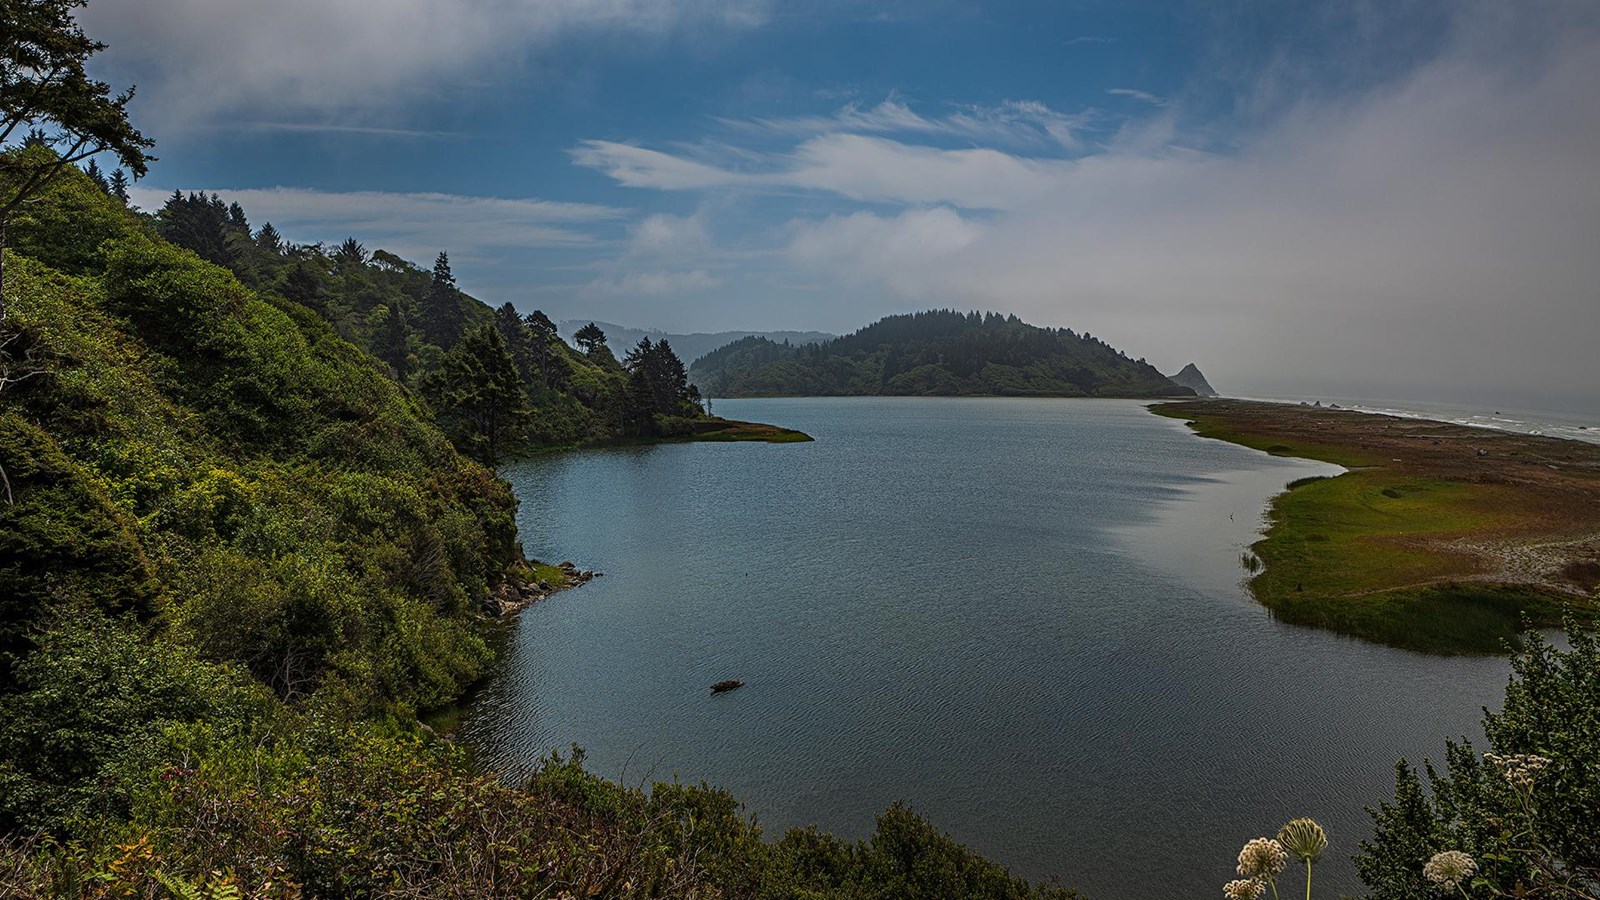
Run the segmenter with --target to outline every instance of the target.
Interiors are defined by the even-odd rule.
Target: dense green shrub
[[[132,788],[160,758],[159,745],[167,725],[203,722],[220,732],[239,728],[266,712],[263,693],[234,671],[205,663],[186,647],[160,638],[148,639],[136,625],[111,621],[87,609],[65,612],[58,626],[40,637],[37,648],[17,666],[13,691],[0,695],[0,823],[12,828],[43,829],[70,834],[103,817],[125,815]]]
[[[1443,769],[1425,763],[1426,785],[1415,769],[1403,762],[1397,768],[1396,797],[1372,810],[1376,832],[1357,859],[1358,871],[1376,900],[1407,900],[1438,897],[1438,886],[1425,876],[1423,868],[1436,853],[1461,850],[1477,861],[1478,875],[1468,892],[1473,896],[1593,897],[1600,893],[1600,688],[1600,637],[1571,627],[1568,633],[1571,651],[1562,651],[1532,635],[1516,659],[1502,712],[1485,714],[1484,727],[1490,750],[1480,756],[1469,741],[1447,743]]]

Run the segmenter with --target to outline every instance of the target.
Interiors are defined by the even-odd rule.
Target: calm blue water
[[[1242,843],[1302,814],[1319,818],[1334,838],[1318,896],[1360,889],[1347,858],[1369,829],[1361,807],[1389,794],[1395,758],[1440,754],[1444,736],[1477,733],[1481,705],[1497,705],[1509,668],[1503,659],[1436,659],[1274,623],[1242,590],[1238,556],[1259,528],[1264,502],[1292,478],[1338,470],[1193,437],[1183,426],[1126,401],[831,398],[717,402],[718,413],[801,428],[818,438],[808,445],[684,445],[542,456],[510,467],[529,553],[605,571],[606,577],[525,611],[501,672],[472,708],[463,731],[488,762],[513,771],[576,741],[597,771],[633,783],[675,777],[729,787],[770,830],[811,823],[851,837],[869,832],[874,812],[902,799],[956,837],[1030,878],[1054,875],[1100,899],[1219,896]],[[733,676],[746,687],[712,699],[707,686]]]

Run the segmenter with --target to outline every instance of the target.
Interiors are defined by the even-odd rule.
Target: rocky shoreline
[[[521,573],[514,573],[486,593],[484,600],[485,612],[494,617],[501,618],[512,616],[533,604],[562,591],[575,588],[604,575],[597,571],[579,569],[572,561],[564,561],[555,567],[561,574],[559,579],[536,577],[531,565]]]

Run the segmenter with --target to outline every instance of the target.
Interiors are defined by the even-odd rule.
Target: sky
[[[139,85],[130,112],[160,156],[134,197],[153,210],[172,189],[215,191],[297,242],[360,240],[425,264],[447,249],[461,287],[489,303],[673,331],[816,329],[845,333],[887,314],[937,307],[1012,312],[1035,324],[1084,330],[1171,373],[1193,360],[1224,393],[1462,400],[1600,411],[1600,4],[1592,0],[1225,0],[1221,2],[978,2],[799,0],[91,0],[80,21],[108,46],[93,71],[116,86]]]

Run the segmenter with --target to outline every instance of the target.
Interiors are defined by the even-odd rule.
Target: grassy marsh
[[[1352,469],[1337,477],[1298,480],[1272,502],[1266,535],[1250,549],[1265,565],[1249,582],[1253,595],[1283,621],[1324,628],[1398,647],[1444,654],[1505,652],[1524,625],[1554,626],[1566,615],[1593,619],[1598,606],[1593,591],[1573,576],[1600,555],[1600,446],[1338,410],[1240,401],[1200,401],[1156,405],[1153,412],[1185,420],[1199,434],[1280,455],[1319,459]]]

